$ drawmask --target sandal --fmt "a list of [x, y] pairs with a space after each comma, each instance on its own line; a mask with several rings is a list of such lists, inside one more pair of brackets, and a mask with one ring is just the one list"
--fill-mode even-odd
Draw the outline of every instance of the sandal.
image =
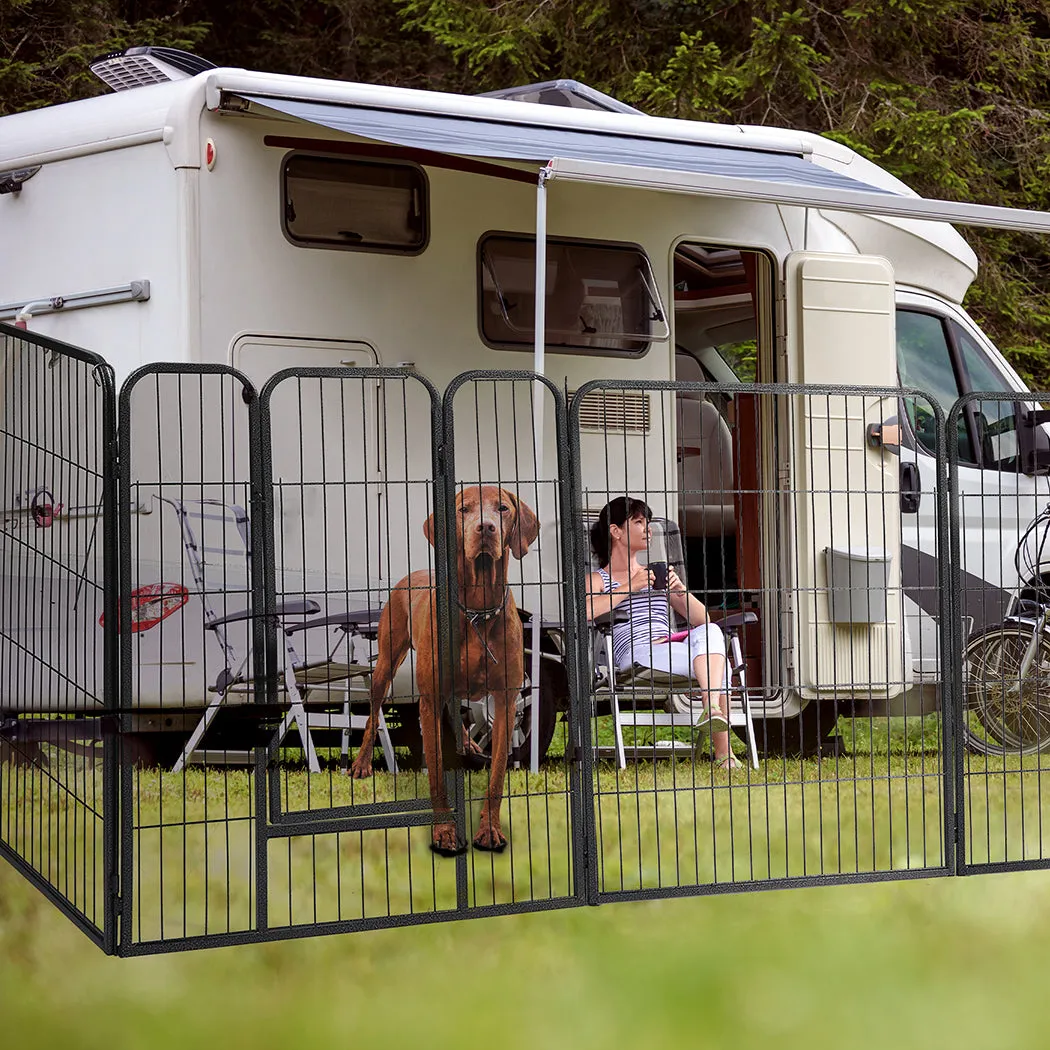
[[732, 751], [727, 754], [714, 760], [713, 765], [716, 768], [728, 771], [743, 769], [743, 764]]
[[721, 732], [729, 729], [729, 721], [720, 709], [713, 709], [709, 706], [705, 705], [699, 718], [696, 724], [697, 728], [706, 728], [711, 731], [716, 732]]

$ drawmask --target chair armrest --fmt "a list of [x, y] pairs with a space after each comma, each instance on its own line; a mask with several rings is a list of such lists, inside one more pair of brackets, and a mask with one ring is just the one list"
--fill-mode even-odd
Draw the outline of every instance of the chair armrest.
[[296, 623], [284, 628], [286, 634], [290, 635], [308, 629], [323, 626], [333, 626], [347, 633], [352, 631], [365, 635], [377, 633], [380, 609], [364, 608], [339, 612], [324, 617]]
[[[274, 615], [278, 617], [288, 615], [299, 616], [313, 615], [321, 610], [318, 603], [309, 599], [278, 603]], [[251, 619], [254, 614], [254, 609], [248, 608], [216, 618], [206, 625], [206, 629], [213, 630], [224, 624]]]
[[730, 630], [744, 625], [758, 622], [758, 616], [753, 612], [747, 611], [730, 614], [715, 622], [724, 630]]
[[621, 606], [618, 606], [608, 612], [596, 616], [590, 621], [591, 625], [599, 631], [605, 633], [612, 630], [613, 626], [617, 624], [627, 623], [630, 619], [630, 615], [627, 609]]
[[[541, 631], [559, 631], [564, 630], [565, 624], [564, 619], [545, 616], [541, 615], [540, 622]], [[518, 607], [517, 610], [519, 617], [523, 625], [531, 625], [532, 619], [532, 612]]]

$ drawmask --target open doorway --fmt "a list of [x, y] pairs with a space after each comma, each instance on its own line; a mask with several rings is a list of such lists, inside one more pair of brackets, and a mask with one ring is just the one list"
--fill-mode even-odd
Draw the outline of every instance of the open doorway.
[[[762, 519], [763, 407], [752, 393], [730, 391], [720, 393], [681, 392], [676, 399], [679, 522], [684, 544], [689, 585], [713, 611], [762, 610]], [[773, 380], [772, 268], [767, 255], [747, 249], [685, 242], [676, 247], [673, 260], [675, 369], [676, 380], [734, 385]], [[748, 646], [754, 659], [750, 681], [758, 685], [760, 665], [758, 639]]]

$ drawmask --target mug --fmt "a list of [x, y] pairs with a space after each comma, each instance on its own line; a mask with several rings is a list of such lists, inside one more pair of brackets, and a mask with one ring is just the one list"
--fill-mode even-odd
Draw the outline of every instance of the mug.
[[668, 583], [668, 563], [665, 561], [649, 562], [648, 567], [654, 574], [655, 579], [652, 585], [652, 590], [666, 590]]

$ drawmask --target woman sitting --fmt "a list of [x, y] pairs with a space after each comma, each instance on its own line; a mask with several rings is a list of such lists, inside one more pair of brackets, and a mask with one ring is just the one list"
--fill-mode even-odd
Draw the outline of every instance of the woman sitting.
[[[638, 562], [639, 555], [647, 553], [651, 536], [651, 510], [644, 501], [619, 496], [604, 507], [590, 534], [591, 544], [601, 569], [589, 574], [586, 588], [587, 616], [589, 621], [622, 605], [629, 609], [629, 619], [612, 627], [613, 655], [618, 670], [637, 664], [695, 680], [705, 706], [699, 724], [711, 728], [716, 765], [729, 769], [741, 767], [729, 744], [727, 694], [725, 689], [726, 643], [720, 627], [708, 621], [705, 605], [688, 592], [673, 568], [668, 565], [666, 589], [655, 590], [656, 574], [649, 566]], [[671, 641], [671, 608], [691, 627], [686, 637]]]

